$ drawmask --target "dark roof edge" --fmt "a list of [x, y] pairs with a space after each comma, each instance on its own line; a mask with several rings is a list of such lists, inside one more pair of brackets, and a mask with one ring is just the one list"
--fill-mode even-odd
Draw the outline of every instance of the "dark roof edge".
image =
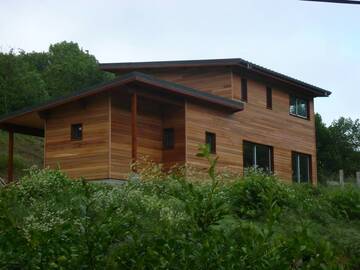
[[216, 59], [194, 60], [165, 61], [143, 62], [135, 62], [113, 63], [104, 63], [99, 65], [102, 70], [111, 72], [112, 71], [119, 70], [124, 69], [122, 70], [145, 68], [165, 68], [188, 67], [215, 66], [240, 66], [247, 69], [258, 73], [262, 73], [262, 75], [269, 76], [295, 85], [296, 86], [301, 87], [309, 91], [318, 96], [327, 96], [331, 95], [331, 91], [326, 90], [308, 83], [299, 80], [283, 74], [261, 66], [240, 58], [230, 58], [228, 59]]
[[16, 117], [33, 112], [38, 112], [53, 108], [79, 99], [85, 97], [105, 91], [113, 87], [135, 81], [137, 81], [157, 87], [169, 90], [175, 94], [197, 99], [212, 103], [226, 108], [234, 112], [243, 110], [244, 106], [243, 102], [230, 99], [208, 93], [179, 84], [159, 79], [143, 73], [134, 71], [118, 77], [112, 80], [86, 88], [68, 95], [57, 98], [43, 103], [15, 111], [4, 116], [0, 117], [0, 123], [10, 119]]

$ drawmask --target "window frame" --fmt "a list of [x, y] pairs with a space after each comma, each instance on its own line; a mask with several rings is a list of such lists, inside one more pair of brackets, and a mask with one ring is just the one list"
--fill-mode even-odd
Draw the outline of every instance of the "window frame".
[[243, 166], [244, 170], [249, 167], [245, 167], [245, 154], [246, 156], [245, 149], [245, 144], [249, 144], [253, 147], [252, 152], [254, 160], [254, 164], [250, 167], [254, 168], [257, 168], [257, 156], [256, 147], [259, 146], [267, 147], [269, 151], [269, 156], [268, 156], [270, 164], [269, 169], [270, 169], [269, 173], [273, 173], [274, 171], [274, 150], [273, 146], [259, 143], [254, 142], [246, 140], [244, 140], [243, 143]]
[[[208, 145], [209, 145], [209, 149], [211, 154], [216, 154], [216, 133], [207, 131], [205, 133], [205, 144]], [[209, 143], [209, 139], [211, 140]]]
[[241, 100], [244, 102], [248, 102], [248, 80], [245, 78], [241, 78]]
[[[83, 139], [83, 124], [81, 123], [74, 123], [76, 124], [71, 124], [70, 129], [70, 137], [71, 141], [82, 141]], [[80, 136], [78, 136], [76, 128], [77, 129], [80, 128]]]
[[175, 129], [173, 128], [163, 128], [163, 137], [162, 142], [163, 150], [171, 150], [175, 148]]
[[272, 110], [273, 106], [272, 93], [272, 88], [269, 86], [267, 86], [266, 89], [266, 105], [267, 109], [268, 109]]
[[[303, 119], [310, 120], [310, 103], [308, 98], [303, 97], [292, 94], [290, 94], [289, 97], [289, 115]], [[298, 100], [300, 100], [305, 101], [306, 107], [306, 116], [301, 115], [295, 112], [296, 113], [292, 113], [291, 111], [292, 99], [293, 97], [295, 100], [295, 111], [297, 111], [298, 106]]]
[[[299, 184], [303, 183], [307, 184], [311, 184], [313, 180], [312, 175], [312, 155], [295, 151], [292, 151], [292, 157], [291, 155], [292, 165], [292, 181]], [[307, 171], [308, 169], [307, 176], [308, 178], [307, 182], [302, 182], [301, 179], [301, 174], [300, 167], [301, 169], [300, 158], [301, 156], [306, 157], [307, 157]], [[297, 175], [297, 179], [294, 178], [295, 173], [293, 169], [294, 167], [294, 163], [293, 165], [294, 160], [294, 156], [296, 156], [297, 163], [296, 166], [298, 171], [296, 177]]]

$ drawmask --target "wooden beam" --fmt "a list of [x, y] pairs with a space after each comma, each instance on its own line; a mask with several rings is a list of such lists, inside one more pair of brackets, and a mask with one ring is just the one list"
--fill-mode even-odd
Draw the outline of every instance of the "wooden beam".
[[3, 123], [4, 124], [0, 124], [0, 129], [17, 133], [28, 135], [36, 136], [40, 137], [44, 137], [44, 130], [42, 129], [35, 128], [17, 125], [13, 124]]
[[8, 143], [8, 177], [7, 182], [9, 183], [13, 181], [13, 168], [14, 150], [14, 132], [12, 131], [8, 131], [9, 140]]
[[137, 161], [137, 149], [138, 145], [137, 140], [138, 133], [137, 128], [137, 94], [135, 91], [133, 94], [132, 92], [131, 103], [131, 125], [132, 145], [132, 161], [135, 162]]

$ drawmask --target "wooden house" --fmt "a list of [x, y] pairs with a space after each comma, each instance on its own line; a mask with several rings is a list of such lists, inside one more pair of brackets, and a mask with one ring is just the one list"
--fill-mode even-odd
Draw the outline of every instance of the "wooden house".
[[242, 173], [246, 167], [256, 167], [273, 172], [286, 181], [317, 183], [315, 122], [314, 115], [314, 97], [328, 97], [331, 92], [281, 74], [241, 59], [119, 63], [101, 64], [100, 69], [114, 73], [118, 76], [113, 80], [32, 108], [28, 108], [0, 118], [0, 128], [9, 131], [9, 180], [12, 180], [13, 138], [14, 132], [44, 137], [44, 166], [52, 168], [59, 167], [71, 177], [83, 177], [89, 180], [125, 180], [130, 170], [130, 163], [144, 156], [167, 167], [176, 164], [188, 164], [198, 167], [208, 166], [204, 160], [196, 156], [199, 144], [209, 144], [212, 152], [220, 157], [218, 165]]

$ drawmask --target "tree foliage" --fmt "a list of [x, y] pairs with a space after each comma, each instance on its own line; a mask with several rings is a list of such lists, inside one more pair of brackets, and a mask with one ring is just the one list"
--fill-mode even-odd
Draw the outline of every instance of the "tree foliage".
[[321, 177], [325, 178], [331, 174], [337, 174], [340, 169], [343, 169], [346, 175], [355, 175], [356, 171], [360, 171], [360, 119], [353, 120], [349, 118], [340, 117], [338, 120], [333, 121], [329, 127], [324, 124], [319, 114], [316, 114], [316, 121], [317, 144], [318, 164], [318, 168]]
[[97, 61], [95, 57], [87, 52], [82, 50], [77, 43], [69, 42], [63, 42], [50, 45], [48, 52], [35, 52], [27, 53], [23, 51], [16, 53], [12, 50], [7, 53], [0, 53], [0, 114], [3, 114], [48, 100], [50, 98], [68, 94], [72, 92], [95, 84], [100, 83], [112, 78], [111, 74], [99, 70]]

